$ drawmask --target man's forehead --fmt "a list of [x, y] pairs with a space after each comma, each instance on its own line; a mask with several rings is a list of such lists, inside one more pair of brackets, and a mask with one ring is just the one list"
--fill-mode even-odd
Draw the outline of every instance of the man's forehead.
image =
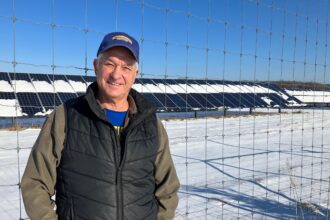
[[115, 57], [128, 62], [134, 62], [136, 61], [133, 55], [127, 48], [123, 47], [113, 47], [115, 48], [111, 48], [103, 53], [103, 57], [106, 58], [108, 58]]
[[116, 56], [117, 55], [105, 55], [100, 58], [104, 61], [102, 62], [108, 62], [106, 61], [117, 63], [118, 61], [119, 60], [127, 65], [130, 65], [131, 66], [135, 64], [136, 63], [135, 59], [128, 59]]

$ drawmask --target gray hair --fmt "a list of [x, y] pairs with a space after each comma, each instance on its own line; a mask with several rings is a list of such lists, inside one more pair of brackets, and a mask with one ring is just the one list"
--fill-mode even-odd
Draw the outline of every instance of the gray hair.
[[[105, 53], [101, 53], [97, 56], [96, 60], [97, 58], [97, 62], [98, 62], [103, 58], [103, 54]], [[139, 70], [139, 66], [137, 61], [135, 61], [135, 65], [137, 70]]]

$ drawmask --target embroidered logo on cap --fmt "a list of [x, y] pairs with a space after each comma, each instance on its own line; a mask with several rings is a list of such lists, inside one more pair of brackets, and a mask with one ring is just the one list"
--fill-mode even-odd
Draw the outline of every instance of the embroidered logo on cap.
[[132, 44], [132, 40], [125, 36], [121, 35], [117, 35], [113, 37], [112, 36], [112, 40], [122, 40], [127, 42], [131, 44]]

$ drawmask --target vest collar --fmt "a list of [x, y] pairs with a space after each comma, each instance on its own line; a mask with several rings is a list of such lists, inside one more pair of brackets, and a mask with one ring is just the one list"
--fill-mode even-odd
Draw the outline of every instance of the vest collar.
[[[130, 121], [135, 122], [132, 124], [135, 124], [141, 121], [147, 116], [152, 114], [155, 113], [157, 108], [154, 106], [148, 101], [139, 93], [135, 90], [131, 88], [128, 99], [129, 107], [128, 117]], [[110, 122], [108, 120], [101, 105], [98, 103], [96, 98], [97, 96], [98, 87], [97, 82], [94, 82], [88, 86], [85, 98], [93, 113], [99, 118], [108, 123]]]

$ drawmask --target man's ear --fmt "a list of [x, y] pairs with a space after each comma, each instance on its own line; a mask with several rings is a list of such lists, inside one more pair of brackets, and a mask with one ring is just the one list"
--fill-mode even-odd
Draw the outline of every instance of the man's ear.
[[95, 74], [97, 74], [98, 70], [98, 59], [94, 59], [93, 63], [94, 69]]

